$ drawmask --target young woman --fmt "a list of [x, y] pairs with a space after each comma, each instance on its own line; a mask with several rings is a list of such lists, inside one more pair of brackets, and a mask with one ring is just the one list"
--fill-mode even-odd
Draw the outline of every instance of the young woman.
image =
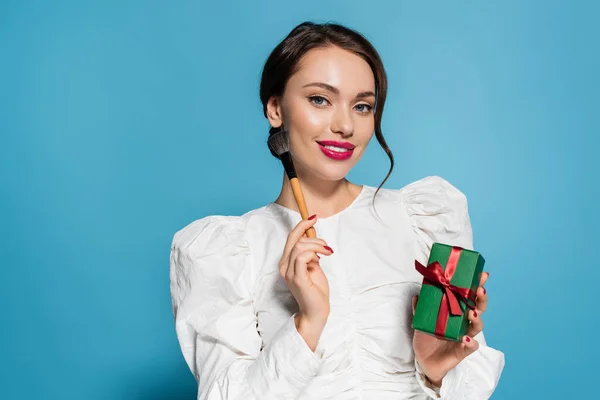
[[[489, 274], [484, 273], [477, 294], [477, 309], [469, 312], [470, 327], [462, 342], [445, 341], [411, 329], [412, 314], [423, 277], [414, 268], [415, 259], [426, 265], [433, 241], [473, 249], [472, 236], [465, 195], [440, 177], [427, 177], [396, 190], [357, 185], [344, 178], [360, 159], [374, 135], [389, 157], [393, 168], [393, 157], [382, 135], [381, 121], [387, 90], [386, 74], [380, 58], [373, 46], [359, 34], [340, 25], [303, 23], [294, 29], [272, 52], [263, 69], [260, 97], [273, 134], [282, 128], [288, 131], [294, 161], [309, 209], [316, 214], [305, 221], [300, 217], [288, 179], [284, 176], [280, 195], [274, 202], [241, 216], [209, 216], [194, 222], [175, 234], [171, 251], [171, 291], [178, 338], [185, 358], [198, 383], [198, 399], [369, 399], [388, 400], [437, 398], [474, 400], [488, 398], [495, 388], [504, 365], [504, 354], [487, 346], [482, 331], [488, 299], [484, 286]], [[314, 225], [318, 238], [308, 238], [305, 232]]]

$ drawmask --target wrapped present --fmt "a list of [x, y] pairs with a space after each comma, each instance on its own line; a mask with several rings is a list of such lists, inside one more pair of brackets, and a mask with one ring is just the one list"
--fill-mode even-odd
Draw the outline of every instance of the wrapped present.
[[430, 256], [426, 267], [415, 260], [415, 267], [424, 277], [412, 324], [413, 329], [434, 335], [441, 339], [460, 341], [467, 331], [469, 325], [468, 310], [475, 308], [476, 293], [485, 261], [480, 253], [455, 246], [438, 243], [432, 245]]

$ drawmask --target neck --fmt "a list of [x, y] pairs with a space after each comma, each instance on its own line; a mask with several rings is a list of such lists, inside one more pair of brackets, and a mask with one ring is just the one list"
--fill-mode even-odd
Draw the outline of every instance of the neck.
[[[309, 213], [318, 215], [316, 217], [326, 218], [342, 211], [350, 205], [354, 201], [361, 191], [362, 187], [354, 184], [345, 179], [336, 181], [324, 180], [313, 177], [298, 175], [299, 180]], [[281, 192], [275, 202], [287, 208], [298, 211], [298, 207], [293, 194], [291, 186], [286, 174], [284, 172]]]

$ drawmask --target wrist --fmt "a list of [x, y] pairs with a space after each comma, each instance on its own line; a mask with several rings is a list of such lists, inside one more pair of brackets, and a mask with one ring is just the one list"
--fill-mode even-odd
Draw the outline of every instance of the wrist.
[[446, 374], [438, 374], [440, 373], [435, 374], [428, 370], [428, 368], [423, 366], [423, 364], [417, 361], [421, 376], [427, 385], [432, 388], [441, 388], [443, 379]]
[[295, 316], [294, 321], [296, 329], [300, 335], [305, 341], [309, 348], [314, 352], [326, 323], [327, 319], [328, 318], [309, 319], [305, 316], [300, 313]]
[[427, 381], [433, 386], [437, 388], [441, 388], [442, 384], [442, 379], [444, 378], [434, 379], [431, 378], [425, 374], [424, 376]]

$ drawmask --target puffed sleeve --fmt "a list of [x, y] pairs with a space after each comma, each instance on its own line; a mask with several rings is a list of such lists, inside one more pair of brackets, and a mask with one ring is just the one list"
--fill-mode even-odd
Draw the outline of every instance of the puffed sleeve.
[[170, 286], [176, 332], [184, 357], [198, 383], [198, 399], [220, 400], [239, 399], [279, 399], [296, 398], [311, 378], [315, 376], [321, 359], [312, 352], [295, 328], [293, 317], [287, 320], [265, 348], [257, 329], [257, 321], [253, 301], [255, 277], [250, 250], [246, 239], [245, 222], [242, 217], [211, 216], [194, 222], [175, 234], [171, 247], [170, 262]]
[[[426, 265], [433, 242], [437, 242], [459, 246], [463, 248], [473, 250], [473, 237], [466, 196], [447, 181], [437, 176], [430, 176], [410, 184], [399, 190], [415, 236], [414, 247], [414, 258]], [[415, 360], [416, 377], [424, 391], [432, 398], [440, 398], [450, 400], [479, 400], [488, 399], [496, 388], [505, 363], [503, 353], [488, 346], [482, 332], [473, 338], [479, 342], [479, 349], [462, 361], [443, 378], [440, 390], [433, 390], [425, 384], [419, 365]]]

